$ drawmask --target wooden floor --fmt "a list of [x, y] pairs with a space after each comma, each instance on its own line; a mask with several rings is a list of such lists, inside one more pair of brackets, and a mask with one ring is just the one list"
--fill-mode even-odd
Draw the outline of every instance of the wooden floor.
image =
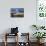
[[[34, 42], [30, 43], [30, 46], [37, 46], [37, 43], [32, 43]], [[13, 42], [7, 44], [9, 45], [6, 46], [15, 46], [15, 43], [11, 43]], [[2, 44], [0, 41], [0, 46], [4, 46], [4, 45], [3, 41]], [[42, 44], [44, 45], [40, 45], [42, 46], [46, 46], [46, 43]], [[25, 46], [25, 45], [24, 44], [24, 46]]]

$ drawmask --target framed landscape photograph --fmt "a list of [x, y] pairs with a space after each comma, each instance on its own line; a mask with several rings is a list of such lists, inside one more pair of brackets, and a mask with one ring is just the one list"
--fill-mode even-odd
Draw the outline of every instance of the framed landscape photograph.
[[11, 8], [11, 17], [24, 17], [24, 8]]

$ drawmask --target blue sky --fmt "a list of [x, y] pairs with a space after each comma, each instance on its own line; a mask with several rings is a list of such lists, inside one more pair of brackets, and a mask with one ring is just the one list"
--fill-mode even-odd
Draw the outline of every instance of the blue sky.
[[23, 11], [24, 14], [24, 8], [11, 8], [11, 13], [20, 13], [19, 10]]

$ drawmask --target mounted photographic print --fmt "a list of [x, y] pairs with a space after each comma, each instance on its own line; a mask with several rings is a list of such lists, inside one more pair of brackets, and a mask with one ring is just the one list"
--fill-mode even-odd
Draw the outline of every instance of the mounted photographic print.
[[37, 0], [36, 3], [36, 24], [40, 26], [40, 25], [43, 26], [41, 25], [45, 26], [46, 24], [46, 0]]
[[43, 18], [46, 17], [46, 0], [37, 0], [37, 14], [40, 18], [43, 17]]
[[24, 8], [11, 8], [11, 17], [24, 17]]

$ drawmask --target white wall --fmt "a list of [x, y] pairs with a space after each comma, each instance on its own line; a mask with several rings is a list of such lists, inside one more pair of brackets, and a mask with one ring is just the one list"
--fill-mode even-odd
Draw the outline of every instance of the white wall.
[[[32, 35], [32, 29], [29, 27], [33, 24], [36, 24], [36, 0], [26, 0], [28, 1], [24, 0], [1, 0], [0, 3], [0, 34], [4, 34], [2, 33], [7, 32], [9, 31], [10, 33], [10, 31], [9, 28], [18, 26], [19, 27], [19, 31], [22, 32], [30, 32], [30, 35]], [[20, 7], [24, 8], [24, 18], [11, 18], [10, 15], [10, 8], [17, 8]]]

